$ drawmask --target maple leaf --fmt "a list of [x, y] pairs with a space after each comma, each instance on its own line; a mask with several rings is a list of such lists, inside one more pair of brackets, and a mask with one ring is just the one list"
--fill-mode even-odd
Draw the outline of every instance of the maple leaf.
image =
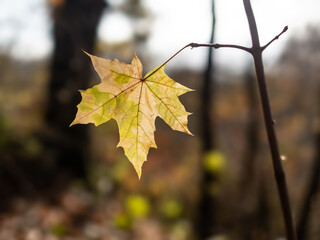
[[155, 68], [148, 73], [142, 79], [142, 64], [135, 54], [131, 64], [120, 63], [117, 59], [111, 60], [100, 58], [87, 53], [90, 57], [94, 67], [101, 79], [101, 83], [93, 87], [86, 90], [80, 90], [82, 101], [77, 105], [78, 110], [75, 118], [71, 125], [93, 123], [97, 126], [111, 119], [115, 119], [118, 125], [120, 136], [119, 146], [123, 148], [126, 155], [133, 165], [139, 177], [141, 176], [141, 169], [143, 162], [147, 160], [147, 155], [150, 148], [157, 148], [154, 137], [155, 125], [155, 120], [159, 115], [172, 129], [191, 134], [187, 126], [187, 117], [191, 114], [187, 112], [177, 97], [192, 90], [176, 82], [167, 76], [164, 71], [165, 65]]

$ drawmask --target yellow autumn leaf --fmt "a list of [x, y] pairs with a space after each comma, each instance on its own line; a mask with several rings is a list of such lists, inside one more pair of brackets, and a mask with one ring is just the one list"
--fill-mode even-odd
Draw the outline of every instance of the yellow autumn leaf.
[[118, 145], [124, 149], [126, 155], [133, 165], [140, 179], [142, 165], [147, 159], [148, 149], [157, 147], [154, 139], [155, 123], [156, 117], [161, 117], [172, 129], [191, 134], [187, 126], [187, 118], [189, 114], [179, 100], [178, 96], [192, 90], [176, 82], [167, 76], [164, 71], [164, 65], [151, 70], [143, 79], [142, 74], [142, 65], [137, 56], [134, 56], [131, 64], [120, 63], [117, 59], [111, 60], [100, 58], [87, 53], [90, 57], [94, 67], [101, 79], [101, 83], [93, 87], [86, 90], [80, 90], [82, 98], [82, 100], [77, 107], [78, 111], [74, 120], [70, 125], [93, 123], [97, 126], [111, 119], [115, 119], [118, 125], [120, 136], [120, 140]]

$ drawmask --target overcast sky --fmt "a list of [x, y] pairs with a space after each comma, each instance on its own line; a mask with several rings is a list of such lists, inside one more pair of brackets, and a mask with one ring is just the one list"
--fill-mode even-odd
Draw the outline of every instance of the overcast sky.
[[[191, 42], [206, 43], [209, 39], [211, 23], [211, 0], [144, 0], [146, 7], [153, 17], [151, 35], [147, 47], [159, 60], [158, 64], [185, 45]], [[49, 11], [46, 4], [46, 0], [0, 0], [0, 51], [4, 52], [10, 49], [10, 53], [18, 59], [38, 59], [47, 56], [52, 50], [51, 30], [52, 24]], [[320, 25], [320, 0], [252, 0], [254, 10], [258, 26], [262, 44], [267, 42], [282, 30], [284, 26], [289, 25], [289, 31], [278, 41], [273, 44], [265, 53], [266, 62], [272, 62], [278, 55], [287, 40], [290, 36], [302, 34], [308, 24]], [[242, 0], [216, 0], [216, 42], [238, 44], [250, 46], [250, 37]], [[111, 42], [124, 41], [132, 36], [132, 32], [130, 20], [125, 15], [118, 11], [110, 12], [102, 19], [99, 30], [99, 35], [102, 40]], [[241, 69], [246, 63], [247, 55], [234, 49], [221, 49], [216, 52], [216, 62]], [[204, 65], [206, 49], [185, 50], [185, 51], [175, 59], [172, 65], [184, 65], [198, 68]], [[109, 0], [114, 6], [125, 0]]]
[[[199, 1], [191, 0], [147, 0], [148, 6], [154, 11], [158, 18], [155, 23], [156, 28], [150, 40], [151, 49], [161, 55], [169, 50], [173, 52], [186, 44], [190, 42], [206, 42], [209, 40], [211, 17], [211, 0], [203, 0]], [[279, 50], [284, 46], [287, 39], [296, 34], [301, 34], [303, 29], [309, 24], [318, 24], [320, 29], [320, 0], [252, 0], [253, 9], [255, 14], [261, 40], [261, 44], [266, 43], [270, 40], [282, 30], [284, 26], [289, 25], [289, 30], [281, 39], [270, 46], [265, 52], [265, 59], [271, 63], [278, 56]], [[242, 1], [238, 0], [215, 0], [216, 18], [216, 27], [215, 42], [222, 43], [230, 43], [251, 46], [248, 25]], [[216, 61], [225, 65], [237, 67], [241, 67], [246, 64], [247, 54], [233, 49], [220, 49], [216, 51]], [[202, 65], [205, 60], [205, 51], [192, 50], [191, 53], [187, 51], [182, 54], [176, 61], [185, 62], [190, 65], [197, 64]], [[181, 5], [179, 11], [177, 11], [178, 7], [174, 7], [173, 4]]]

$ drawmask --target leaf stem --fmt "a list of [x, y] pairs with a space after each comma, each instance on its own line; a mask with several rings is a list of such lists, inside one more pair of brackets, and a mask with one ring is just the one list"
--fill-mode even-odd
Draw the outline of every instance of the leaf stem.
[[148, 78], [150, 77], [160, 69], [164, 66], [175, 57], [181, 52], [188, 47], [191, 47], [191, 43], [186, 45], [178, 51], [173, 55], [166, 61], [152, 72], [147, 76], [143, 79], [144, 81]]

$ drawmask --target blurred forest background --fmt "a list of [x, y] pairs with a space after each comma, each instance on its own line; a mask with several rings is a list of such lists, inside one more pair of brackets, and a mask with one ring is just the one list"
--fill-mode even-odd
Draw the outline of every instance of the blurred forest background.
[[[167, 74], [176, 81], [197, 91], [181, 96], [186, 109], [194, 114], [189, 117], [189, 125], [194, 137], [170, 129], [163, 120], [157, 119], [155, 137], [159, 149], [151, 149], [140, 182], [133, 167], [126, 158], [121, 148], [117, 148], [118, 134], [116, 122], [111, 121], [98, 127], [91, 125], [78, 125], [68, 128], [76, 113], [76, 106], [81, 100], [78, 90], [89, 88], [100, 81], [89, 60], [82, 50], [110, 59], [117, 57], [120, 61], [130, 63], [135, 51], [144, 64], [145, 72], [162, 63], [181, 47], [189, 43], [188, 39], [176, 49], [170, 49], [160, 55], [150, 51], [150, 41], [159, 15], [149, 9], [151, 2], [136, 0], [107, 1], [101, 0], [25, 0], [23, 4], [0, 0], [0, 7], [0, 123], [0, 240], [126, 240], [175, 240], [204, 239], [220, 240], [249, 239], [255, 240], [284, 239], [285, 233], [260, 106], [256, 81], [250, 58], [244, 59], [241, 68], [233, 69], [234, 61], [230, 60], [228, 65], [217, 64], [216, 51], [201, 49], [189, 52], [195, 65], [178, 64], [182, 57], [168, 64]], [[298, 35], [285, 34], [271, 46], [278, 51], [278, 56], [266, 65], [267, 81], [283, 163], [286, 175], [293, 212], [300, 239], [320, 240], [320, 198], [319, 191], [320, 161], [320, 20], [303, 26]], [[23, 29], [25, 21], [34, 22], [31, 27], [37, 28], [39, 11], [46, 16], [50, 43], [43, 42], [39, 36]], [[215, 41], [215, 19], [229, 12], [212, 11], [210, 7], [204, 42]], [[18, 46], [23, 39], [41, 47], [36, 58], [35, 49]], [[119, 28], [130, 34], [120, 37], [116, 34]], [[285, 26], [278, 25], [270, 40]], [[190, 32], [191, 41], [198, 41], [197, 35]], [[241, 54], [236, 50], [224, 52], [234, 55]], [[214, 1], [206, 0], [206, 6], [214, 6]], [[183, 21], [179, 16], [180, 7], [174, 21]], [[106, 36], [98, 35], [102, 31], [109, 32]], [[157, 40], [165, 42], [170, 35]], [[248, 42], [251, 37], [244, 32]], [[105, 25], [105, 17], [110, 21]], [[174, 31], [192, 31], [184, 29]]]

